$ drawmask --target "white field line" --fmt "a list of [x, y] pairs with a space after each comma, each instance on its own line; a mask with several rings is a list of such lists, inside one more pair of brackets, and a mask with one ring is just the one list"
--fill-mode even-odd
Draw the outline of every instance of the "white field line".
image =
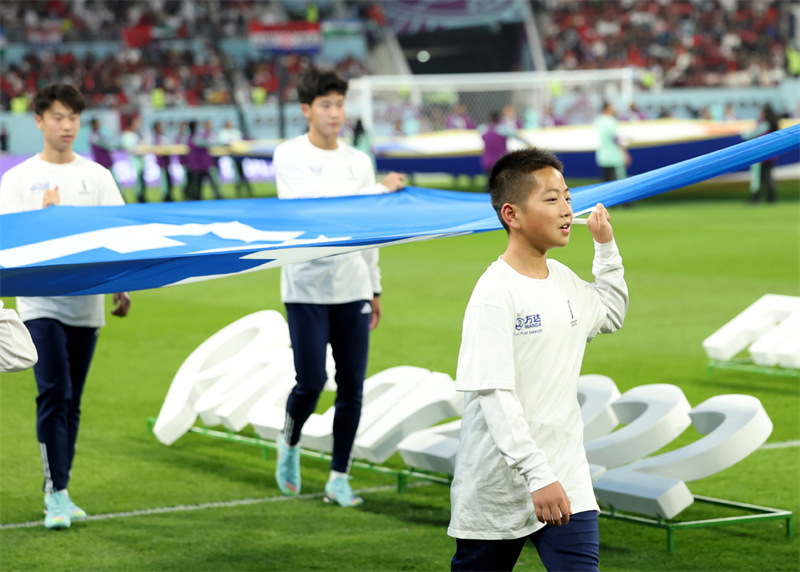
[[[325, 494], [321, 492], [291, 497], [282, 496], [203, 503], [195, 505], [179, 505], [171, 507], [163, 507], [126, 512], [112, 513], [88, 516], [86, 521], [104, 520], [180, 512], [188, 512], [216, 508], [224, 508], [276, 502], [290, 501], [296, 499], [309, 499], [322, 498]], [[782, 442], [768, 443], [761, 446], [758, 450], [765, 450], [800, 447], [800, 439]], [[43, 526], [43, 519], [21, 523], [0, 524], [0, 531], [5, 530]], [[397, 485], [385, 485], [380, 487], [375, 487], [357, 490], [358, 493], [379, 492], [395, 489]], [[431, 484], [424, 482], [417, 482], [406, 485], [410, 487]]]
[[[325, 497], [323, 492], [307, 494], [302, 494], [296, 497], [279, 496], [204, 503], [193, 505], [180, 505], [169, 507], [163, 507], [124, 512], [93, 515], [87, 517], [85, 521], [95, 521], [180, 512], [188, 512], [216, 508], [225, 508], [276, 502], [291, 501], [297, 499], [316, 499]], [[21, 523], [0, 524], [0, 531], [4, 530], [35, 527], [44, 525], [44, 518], [38, 520]], [[382, 486], [360, 489], [356, 492], [360, 494], [374, 492], [381, 492], [396, 489], [397, 485], [386, 485]], [[407, 483], [408, 487], [430, 484], [425, 482]]]
[[770, 443], [767, 443], [761, 446], [758, 450], [778, 449], [787, 448], [800, 447], [800, 440], [794, 440], [790, 441]]

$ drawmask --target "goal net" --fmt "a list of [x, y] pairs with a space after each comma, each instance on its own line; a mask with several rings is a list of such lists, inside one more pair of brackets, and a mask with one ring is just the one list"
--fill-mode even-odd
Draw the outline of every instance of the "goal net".
[[634, 80], [632, 69], [608, 70], [427, 75], [405, 76], [366, 76], [350, 81], [347, 99], [348, 115], [354, 119], [360, 118], [369, 133], [377, 136], [410, 135], [447, 129], [447, 118], [459, 103], [463, 105], [466, 112], [477, 124], [486, 122], [491, 114], [509, 105], [513, 108], [522, 128], [531, 128], [552, 124], [553, 118], [560, 123], [575, 124], [590, 123], [599, 112], [603, 99], [614, 103], [620, 111], [627, 109], [632, 101]]

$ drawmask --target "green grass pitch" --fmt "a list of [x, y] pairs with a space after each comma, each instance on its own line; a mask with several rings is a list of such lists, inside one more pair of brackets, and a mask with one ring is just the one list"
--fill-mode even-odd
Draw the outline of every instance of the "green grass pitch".
[[[351, 570], [448, 570], [455, 543], [445, 533], [449, 517], [449, 488], [421, 482], [399, 495], [392, 477], [354, 468], [353, 483], [367, 501], [362, 509], [344, 510], [322, 503], [321, 496], [328, 469], [325, 462], [303, 459], [303, 498], [283, 499], [273, 481], [274, 458], [263, 460], [257, 448], [188, 435], [167, 448], [146, 432], [146, 419], [157, 414], [175, 371], [194, 348], [219, 329], [244, 315], [270, 307], [281, 311], [278, 270], [272, 270], [213, 281], [134, 293], [131, 314], [123, 320], [111, 317], [102, 332], [84, 398], [83, 419], [70, 493], [95, 519], [65, 531], [46, 531], [42, 525], [41, 470], [35, 432], [35, 383], [31, 372], [0, 375], [0, 569], [5, 571], [62, 570]], [[796, 181], [781, 184], [779, 204], [747, 206], [742, 187], [702, 187], [612, 209], [612, 221], [625, 264], [632, 303], [624, 327], [616, 334], [598, 337], [587, 349], [583, 372], [609, 375], [622, 391], [647, 383], [671, 383], [680, 386], [693, 406], [714, 395], [743, 392], [760, 398], [775, 426], [768, 443], [800, 441], [800, 383], [797, 379], [723, 370], [708, 379], [701, 341], [765, 293], [800, 295], [800, 212]], [[416, 365], [454, 375], [464, 308], [477, 278], [505, 247], [505, 233], [495, 232], [388, 247], [381, 251], [384, 318], [372, 337], [369, 374], [397, 365]], [[788, 538], [780, 521], [677, 532], [677, 551], [667, 553], [664, 531], [601, 519], [601, 568], [605, 570], [800, 570], [800, 535]], [[687, 484], [693, 493], [800, 512], [800, 451], [797, 446], [759, 450], [738, 464], [711, 477]], [[592, 248], [586, 227], [576, 227], [569, 247], [550, 253], [589, 280]], [[542, 570], [534, 548], [526, 547], [515, 570]], [[690, 428], [675, 445], [690, 443], [699, 436]], [[258, 185], [259, 195], [274, 194], [271, 185]], [[705, 518], [696, 507], [689, 508], [688, 517]], [[448, 187], [452, 181], [445, 179], [429, 186]]]

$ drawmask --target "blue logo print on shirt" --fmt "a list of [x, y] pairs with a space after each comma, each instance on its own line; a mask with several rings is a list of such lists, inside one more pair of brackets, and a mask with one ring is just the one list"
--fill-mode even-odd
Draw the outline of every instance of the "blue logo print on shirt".
[[515, 335], [524, 335], [538, 333], [542, 332], [542, 322], [540, 314], [533, 314], [522, 317], [518, 317], [516, 320], [515, 329]]

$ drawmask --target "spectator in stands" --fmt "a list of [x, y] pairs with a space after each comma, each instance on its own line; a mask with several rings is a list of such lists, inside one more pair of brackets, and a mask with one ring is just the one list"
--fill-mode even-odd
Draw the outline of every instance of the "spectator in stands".
[[[655, 87], [662, 82], [664, 87], [713, 86], [739, 87], [776, 85], [787, 74], [793, 55], [785, 49], [789, 43], [785, 34], [781, 34], [781, 22], [791, 20], [792, 2], [716, 2], [644, 0], [629, 2], [630, 8], [620, 12], [618, 3], [581, 0], [541, 0], [533, 4], [543, 19], [543, 45], [549, 69], [601, 69], [633, 67], [649, 78], [643, 85]], [[800, 70], [800, 57], [796, 57], [795, 69]]]

